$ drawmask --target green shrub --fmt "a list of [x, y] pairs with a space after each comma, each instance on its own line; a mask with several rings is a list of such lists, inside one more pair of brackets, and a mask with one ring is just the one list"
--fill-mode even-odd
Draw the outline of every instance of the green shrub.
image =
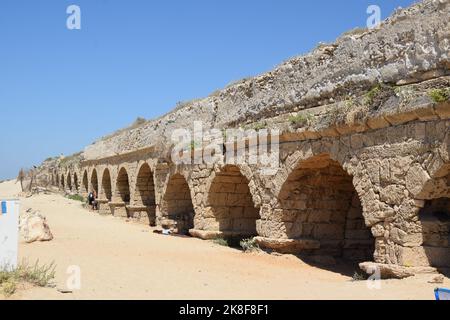
[[364, 104], [367, 106], [369, 106], [373, 104], [375, 100], [376, 97], [380, 94], [382, 90], [382, 86], [379, 84], [375, 86], [368, 92], [367, 92], [364, 98]]
[[83, 202], [85, 202], [85, 201], [84, 197], [81, 196], [77, 194], [75, 195], [68, 195], [67, 198], [71, 200]]
[[227, 240], [222, 238], [216, 238], [218, 239], [214, 239], [212, 242], [218, 245], [223, 246], [229, 247], [229, 244]]
[[447, 88], [443, 89], [434, 89], [429, 92], [429, 95], [432, 100], [437, 103], [441, 103], [446, 101], [450, 99], [450, 88]]
[[17, 283], [22, 282], [27, 282], [36, 286], [43, 287], [49, 286], [51, 281], [55, 278], [55, 263], [39, 266], [39, 260], [32, 266], [28, 265], [24, 260], [14, 271], [0, 270], [0, 289], [4, 296], [9, 296], [15, 293], [17, 287]]
[[17, 286], [15, 279], [11, 279], [6, 282], [4, 282], [1, 286], [2, 292], [5, 297], [8, 297], [12, 295], [16, 292]]
[[354, 282], [363, 281], [367, 280], [367, 277], [363, 274], [357, 271], [356, 270], [352, 278], [353, 283]]
[[240, 245], [244, 252], [250, 252], [255, 251], [260, 249], [259, 246], [254, 238], [251, 239], [245, 239], [240, 242]]
[[51, 280], [55, 279], [55, 269], [56, 267], [53, 261], [50, 265], [45, 265], [39, 266], [39, 259], [33, 266], [29, 266], [27, 262], [23, 262], [17, 269], [15, 272], [18, 278], [23, 281], [33, 284], [40, 287], [45, 287], [49, 285]]
[[303, 114], [291, 115], [289, 118], [289, 122], [294, 125], [309, 125], [314, 116], [312, 114], [308, 113], [307, 114]]

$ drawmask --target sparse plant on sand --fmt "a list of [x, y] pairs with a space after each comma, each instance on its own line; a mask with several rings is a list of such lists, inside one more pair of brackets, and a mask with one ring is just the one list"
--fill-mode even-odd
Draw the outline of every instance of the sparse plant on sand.
[[11, 271], [7, 267], [0, 271], [0, 291], [3, 295], [7, 297], [13, 295], [16, 291], [18, 283], [22, 282], [26, 282], [39, 287], [46, 287], [50, 286], [51, 282], [55, 277], [55, 265], [53, 262], [47, 265], [40, 265], [38, 260], [35, 264], [31, 266], [24, 260], [16, 269]]
[[83, 202], [86, 202], [84, 198], [84, 197], [81, 196], [81, 195], [75, 194], [77, 195], [68, 195], [67, 198], [71, 200]]
[[260, 248], [258, 244], [257, 243], [255, 238], [250, 238], [252, 239], [245, 239], [240, 242], [240, 245], [244, 252], [252, 252], [260, 250]]
[[363, 281], [367, 280], [367, 277], [363, 274], [357, 271], [356, 270], [352, 278], [353, 283], [354, 282]]
[[216, 238], [218, 239], [214, 239], [212, 242], [218, 245], [222, 246], [229, 247], [229, 244], [227, 240], [222, 238]]

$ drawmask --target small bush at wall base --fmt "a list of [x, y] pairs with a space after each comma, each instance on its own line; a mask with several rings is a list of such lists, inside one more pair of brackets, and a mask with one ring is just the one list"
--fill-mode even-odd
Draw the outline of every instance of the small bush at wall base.
[[70, 195], [66, 197], [68, 198], [68, 199], [76, 201], [85, 202], [85, 201], [84, 197], [83, 197], [79, 195]]
[[222, 238], [219, 238], [212, 241], [212, 242], [218, 245], [223, 246], [229, 247], [229, 244], [227, 240]]
[[254, 238], [252, 239], [245, 239], [240, 242], [240, 245], [244, 252], [250, 252], [260, 250], [259, 246]]
[[354, 276], [353, 274], [352, 281], [354, 282], [363, 281], [367, 280], [367, 276], [366, 276], [363, 274], [359, 272], [355, 271]]

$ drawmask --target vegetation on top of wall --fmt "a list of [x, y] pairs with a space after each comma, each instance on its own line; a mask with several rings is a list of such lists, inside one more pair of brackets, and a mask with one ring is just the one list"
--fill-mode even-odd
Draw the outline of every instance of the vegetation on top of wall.
[[434, 89], [430, 91], [428, 93], [431, 99], [433, 99], [433, 101], [437, 103], [441, 103], [446, 101], [450, 99], [450, 88], [442, 88], [438, 89]]
[[304, 126], [309, 125], [314, 117], [311, 113], [302, 114], [300, 113], [296, 115], [290, 115], [288, 119], [291, 124], [299, 126]]
[[65, 166], [75, 161], [79, 160], [79, 159], [82, 154], [82, 152], [79, 152], [72, 155], [66, 157], [61, 160], [60, 163], [61, 166]]
[[141, 117], [137, 117], [135, 121], [129, 126], [125, 128], [120, 129], [116, 131], [109, 135], [103, 137], [99, 140], [106, 140], [117, 136], [126, 131], [136, 129], [144, 125], [148, 122], [145, 118]]
[[364, 105], [369, 106], [373, 104], [376, 97], [381, 93], [382, 89], [382, 88], [381, 84], [377, 84], [377, 85], [373, 87], [370, 91], [365, 94], [363, 102], [364, 102]]

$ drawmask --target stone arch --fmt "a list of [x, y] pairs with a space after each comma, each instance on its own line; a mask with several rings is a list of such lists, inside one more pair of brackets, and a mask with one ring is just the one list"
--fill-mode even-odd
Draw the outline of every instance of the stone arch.
[[[399, 231], [406, 234], [402, 236], [408, 240], [410, 248], [404, 248], [402, 258], [401, 264], [411, 264], [415, 266], [430, 266], [440, 270], [447, 275], [450, 274], [450, 163], [440, 163], [440, 165], [430, 170], [430, 174], [419, 164], [412, 165], [406, 177], [406, 184], [409, 191], [414, 197], [415, 204], [419, 204], [418, 219], [418, 228], [412, 227], [407, 230]], [[440, 155], [435, 155], [437, 157], [440, 159]]]
[[112, 183], [110, 171], [108, 168], [105, 168], [103, 172], [102, 179], [102, 189], [101, 187], [102, 192], [102, 196], [104, 196], [106, 200], [111, 201], [112, 201]]
[[332, 159], [330, 155], [325, 153], [311, 157], [305, 160], [300, 160], [293, 168], [283, 184], [278, 195], [277, 208], [278, 219], [283, 222], [287, 238], [298, 240], [311, 240], [314, 245], [306, 248], [301, 252], [315, 256], [324, 256], [341, 257], [354, 262], [362, 262], [373, 259], [375, 248], [375, 240], [366, 224], [360, 199], [353, 184], [353, 177], [346, 172], [339, 162]]
[[82, 192], [86, 194], [90, 193], [89, 192], [89, 188], [88, 171], [86, 170], [84, 170], [82, 181]]
[[74, 183], [74, 191], [78, 192], [79, 191], [79, 187], [78, 176], [76, 172], [74, 174], [74, 179], [73, 177]]
[[127, 171], [126, 168], [122, 167], [119, 171], [118, 176], [117, 174], [115, 193], [115, 197], [126, 204], [130, 204], [131, 196], [129, 180], [129, 176]]
[[190, 229], [194, 228], [194, 220], [195, 212], [192, 200], [190, 188], [186, 179], [182, 174], [177, 173], [170, 176], [160, 205], [160, 209], [162, 216], [161, 224], [172, 229], [178, 233], [183, 234], [188, 234]]
[[241, 239], [247, 237], [252, 237], [257, 235], [256, 223], [260, 219], [259, 210], [255, 205], [253, 201], [253, 197], [249, 187], [249, 179], [244, 176], [239, 167], [232, 165], [226, 165], [217, 172], [212, 180], [207, 193], [207, 204], [205, 210], [210, 216], [214, 217], [214, 227], [218, 231], [225, 237]]
[[99, 192], [99, 188], [98, 177], [97, 170], [94, 168], [91, 175], [91, 180], [90, 187], [91, 185], [91, 190], [96, 192], [98, 196]]
[[155, 225], [156, 219], [156, 196], [155, 191], [154, 175], [149, 164], [145, 163], [140, 166], [137, 174], [135, 190], [133, 200], [133, 205], [137, 214], [141, 215], [148, 218], [150, 225]]

